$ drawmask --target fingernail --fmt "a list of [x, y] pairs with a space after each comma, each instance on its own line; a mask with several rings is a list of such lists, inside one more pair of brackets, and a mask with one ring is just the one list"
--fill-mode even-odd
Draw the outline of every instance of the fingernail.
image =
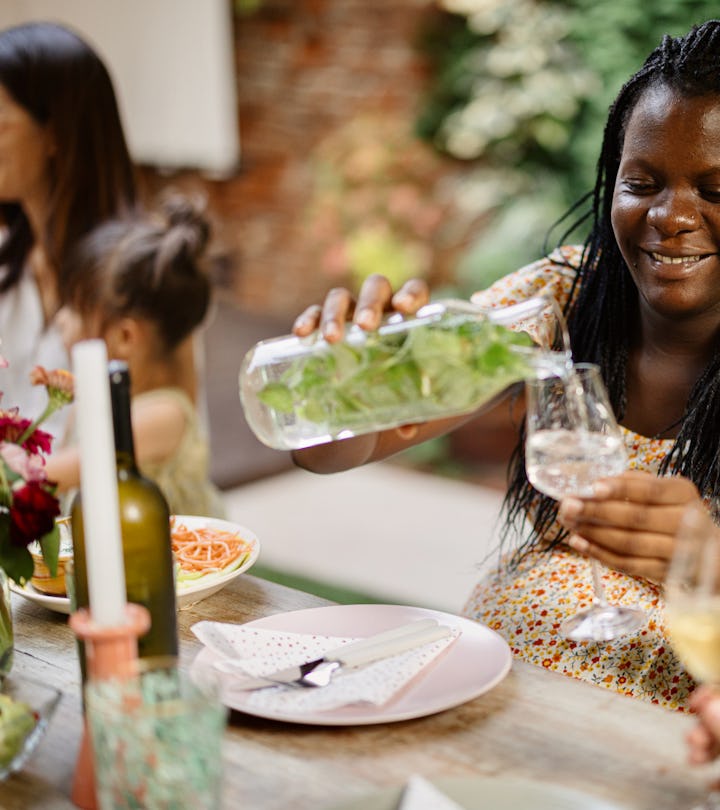
[[596, 496], [601, 498], [608, 497], [611, 495], [612, 490], [608, 483], [600, 481], [594, 484], [593, 488], [593, 492]]
[[584, 553], [589, 549], [589, 543], [585, 539], [580, 537], [576, 535], [570, 535], [567, 540], [567, 544], [572, 548], [579, 552]]
[[331, 339], [338, 339], [341, 335], [341, 331], [338, 325], [335, 321], [329, 321], [323, 325], [322, 333], [325, 337]]
[[583, 504], [579, 499], [570, 497], [562, 500], [559, 512], [561, 517], [566, 518], [574, 518], [580, 515]]
[[367, 308], [363, 308], [356, 313], [355, 319], [358, 324], [363, 327], [372, 327], [374, 324], [374, 313], [371, 309]]

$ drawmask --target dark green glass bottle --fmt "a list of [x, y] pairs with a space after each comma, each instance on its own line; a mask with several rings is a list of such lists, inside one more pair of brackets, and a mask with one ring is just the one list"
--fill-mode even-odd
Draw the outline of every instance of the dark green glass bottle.
[[[139, 657], [178, 656], [178, 646], [174, 567], [171, 544], [169, 507], [159, 487], [140, 473], [135, 460], [130, 403], [130, 378], [127, 364], [120, 361], [110, 361], [109, 372], [118, 483], [119, 507], [126, 584], [127, 600], [144, 606], [149, 610], [152, 624], [147, 634], [138, 640]], [[72, 526], [74, 553], [74, 584], [77, 607], [87, 607], [89, 601], [81, 503], [81, 494], [77, 495], [72, 508]], [[85, 678], [85, 659], [81, 649], [81, 670]]]

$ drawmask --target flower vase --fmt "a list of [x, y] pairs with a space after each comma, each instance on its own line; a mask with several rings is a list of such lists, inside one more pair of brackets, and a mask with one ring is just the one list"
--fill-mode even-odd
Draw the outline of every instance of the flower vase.
[[13, 661], [13, 649], [14, 643], [9, 580], [4, 570], [0, 567], [0, 684], [11, 669]]

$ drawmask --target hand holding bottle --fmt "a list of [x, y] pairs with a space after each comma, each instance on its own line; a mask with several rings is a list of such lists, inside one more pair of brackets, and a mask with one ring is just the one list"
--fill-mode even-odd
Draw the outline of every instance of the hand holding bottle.
[[393, 311], [406, 315], [413, 315], [430, 300], [430, 292], [427, 283], [420, 279], [410, 279], [395, 294], [388, 279], [378, 274], [373, 274], [364, 281], [356, 301], [349, 289], [335, 288], [328, 293], [322, 305], [314, 305], [307, 308], [294, 322], [293, 333], [304, 338], [319, 328], [324, 339], [330, 343], [338, 342], [344, 335], [345, 324], [351, 319], [359, 326], [368, 331], [378, 329], [385, 313]]

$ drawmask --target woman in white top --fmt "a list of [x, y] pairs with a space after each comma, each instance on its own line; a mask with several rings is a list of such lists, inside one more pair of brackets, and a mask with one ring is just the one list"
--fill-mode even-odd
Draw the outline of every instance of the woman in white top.
[[[0, 31], [0, 270], [0, 352], [10, 363], [0, 374], [1, 408], [19, 406], [24, 417], [36, 417], [45, 405], [43, 389], [30, 386], [28, 374], [37, 363], [49, 368], [66, 367], [69, 360], [53, 319], [59, 307], [60, 293], [66, 281], [64, 263], [68, 250], [87, 232], [104, 220], [134, 210], [136, 202], [136, 184], [110, 75], [96, 53], [76, 34], [57, 24], [33, 22]], [[61, 409], [45, 429], [61, 438], [69, 409]]]

